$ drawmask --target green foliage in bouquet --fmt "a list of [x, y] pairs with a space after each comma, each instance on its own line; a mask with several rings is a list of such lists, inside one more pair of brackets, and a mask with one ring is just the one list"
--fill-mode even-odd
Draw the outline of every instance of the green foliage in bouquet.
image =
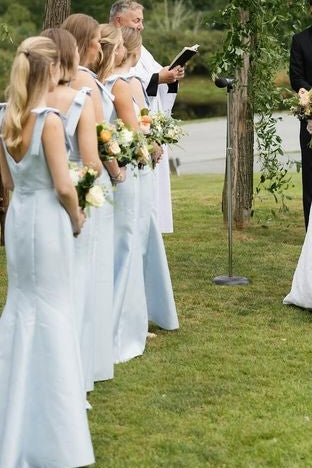
[[98, 124], [96, 128], [98, 139], [98, 148], [100, 157], [104, 161], [108, 161], [114, 158], [117, 160], [119, 166], [123, 167], [130, 163], [134, 165], [147, 165], [150, 161], [149, 150], [147, 142], [145, 137], [141, 131], [134, 131], [126, 125], [124, 123], [121, 119], [117, 119], [114, 124], [108, 124], [104, 123]]
[[94, 185], [94, 184], [96, 177], [96, 173], [90, 173], [90, 170], [85, 173], [85, 174], [83, 178], [79, 181], [76, 187], [79, 202], [79, 206], [83, 209], [85, 209], [87, 202], [86, 197], [90, 190]]
[[148, 142], [151, 143], [155, 142], [160, 145], [165, 144], [177, 144], [185, 133], [181, 125], [181, 121], [173, 118], [173, 117], [165, 115], [164, 113], [158, 112], [150, 116], [148, 109], [142, 109], [140, 117], [140, 125], [142, 130], [145, 135]]
[[97, 176], [97, 172], [91, 168], [87, 167], [80, 167], [74, 163], [69, 163], [69, 170], [71, 179], [75, 187], [77, 192], [79, 205], [82, 210], [90, 206], [99, 207], [103, 205], [105, 199], [103, 187], [95, 184]]
[[116, 127], [110, 124], [104, 122], [96, 125], [96, 129], [98, 142], [98, 149], [99, 155], [102, 161], [111, 161], [120, 153], [121, 149], [118, 144], [117, 139], [116, 131]]

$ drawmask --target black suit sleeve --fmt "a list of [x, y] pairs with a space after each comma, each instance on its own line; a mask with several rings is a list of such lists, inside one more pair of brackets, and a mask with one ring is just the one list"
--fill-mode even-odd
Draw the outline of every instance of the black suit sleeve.
[[168, 84], [168, 93], [170, 93], [177, 94], [178, 92], [178, 87], [179, 83], [180, 82], [176, 81], [175, 82]]
[[297, 37], [295, 35], [292, 40], [290, 55], [290, 64], [289, 73], [291, 85], [294, 91], [298, 92], [300, 88], [304, 88], [307, 90], [311, 90], [311, 85], [307, 81], [305, 76], [304, 57], [303, 52]]
[[158, 73], [154, 73], [151, 77], [150, 81], [146, 89], [147, 95], [151, 97], [155, 97], [157, 94], [158, 87], [159, 81], [159, 75]]
[[[157, 94], [159, 82], [159, 73], [154, 73], [151, 77], [150, 81], [146, 89], [147, 95], [150, 97], [155, 97]], [[173, 93], [177, 95], [179, 82], [177, 80], [176, 82], [169, 84], [168, 85], [168, 93]]]

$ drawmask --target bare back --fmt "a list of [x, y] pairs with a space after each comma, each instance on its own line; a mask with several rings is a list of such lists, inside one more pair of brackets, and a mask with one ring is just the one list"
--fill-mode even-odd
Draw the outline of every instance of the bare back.
[[72, 102], [76, 95], [78, 91], [69, 87], [61, 85], [56, 87], [52, 92], [48, 94], [47, 102], [48, 106], [53, 107], [59, 110], [63, 115], [67, 114]]

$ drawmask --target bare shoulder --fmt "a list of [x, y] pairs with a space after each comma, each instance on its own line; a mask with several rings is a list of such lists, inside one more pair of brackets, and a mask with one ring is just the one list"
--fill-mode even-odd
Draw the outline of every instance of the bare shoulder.
[[69, 97], [69, 98], [73, 97], [77, 94], [77, 90], [72, 88], [68, 86], [60, 86], [59, 88], [58, 86], [52, 94], [56, 93], [55, 94], [61, 97]]
[[63, 124], [61, 118], [57, 113], [53, 112], [49, 112], [47, 116], [46, 117], [43, 130], [43, 135], [47, 133], [48, 132], [52, 132], [57, 131], [63, 128]]
[[126, 92], [126, 93], [129, 92], [130, 86], [128, 82], [124, 80], [119, 78], [120, 79], [117, 79], [112, 88], [112, 90], [114, 94], [118, 94]]
[[55, 108], [59, 109], [62, 113], [66, 113], [71, 103], [75, 97], [77, 93], [77, 90], [69, 87], [65, 87], [61, 86], [55, 89], [52, 93], [49, 93], [48, 100], [48, 105]]
[[138, 78], [134, 77], [132, 78], [131, 78], [130, 82], [129, 82], [132, 89], [138, 90], [140, 91], [142, 90], [142, 86], [141, 82]]
[[86, 95], [84, 103], [82, 110], [82, 114], [81, 115], [83, 116], [90, 113], [91, 111], [94, 112], [94, 107], [92, 102], [92, 98], [88, 95]]
[[83, 87], [88, 87], [94, 90], [97, 86], [94, 79], [89, 73], [82, 71], [78, 71], [76, 77], [72, 82], [72, 86], [76, 89], [79, 89]]

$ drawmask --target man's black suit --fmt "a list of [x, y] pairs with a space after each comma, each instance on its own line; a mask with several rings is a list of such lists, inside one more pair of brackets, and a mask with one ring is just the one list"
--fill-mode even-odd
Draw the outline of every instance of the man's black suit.
[[[309, 91], [312, 87], [312, 26], [307, 29], [293, 36], [290, 57], [290, 68], [289, 72], [291, 84], [294, 91], [298, 92], [300, 88], [304, 88]], [[301, 121], [300, 132], [300, 142], [302, 157], [302, 178], [303, 200], [304, 215], [306, 228], [307, 228], [309, 220], [309, 216], [312, 198], [312, 151], [308, 146], [311, 139], [311, 136], [306, 129], [307, 125], [307, 121]]]

